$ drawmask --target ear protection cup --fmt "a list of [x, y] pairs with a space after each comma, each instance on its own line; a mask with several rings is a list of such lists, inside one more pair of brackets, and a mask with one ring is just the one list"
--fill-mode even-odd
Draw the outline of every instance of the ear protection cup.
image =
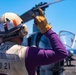
[[26, 25], [24, 23], [23, 28], [21, 28], [20, 32], [19, 30], [19, 35], [22, 36], [26, 36], [28, 34], [28, 30]]

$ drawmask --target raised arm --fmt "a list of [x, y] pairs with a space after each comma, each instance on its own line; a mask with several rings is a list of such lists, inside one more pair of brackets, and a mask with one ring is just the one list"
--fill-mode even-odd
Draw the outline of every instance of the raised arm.
[[49, 49], [45, 50], [40, 48], [34, 47], [28, 47], [27, 51], [26, 54], [27, 52], [26, 57], [26, 65], [27, 69], [31, 69], [31, 70], [36, 68], [38, 66], [45, 65], [49, 64], [54, 63], [63, 59], [67, 57], [67, 55], [68, 55], [66, 50], [62, 43], [55, 32], [51, 29], [53, 27], [51, 26], [47, 23], [46, 19], [43, 14], [42, 10], [40, 8], [41, 16], [37, 16], [35, 17], [34, 15], [35, 22], [37, 26], [41, 32], [42, 33], [49, 39], [50, 43], [52, 46], [52, 50], [47, 50]]

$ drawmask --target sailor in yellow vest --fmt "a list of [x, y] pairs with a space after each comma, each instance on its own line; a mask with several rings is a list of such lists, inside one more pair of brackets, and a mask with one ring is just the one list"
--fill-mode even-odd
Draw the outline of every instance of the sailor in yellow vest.
[[45, 17], [44, 18], [44, 14], [42, 10], [40, 9], [39, 8], [40, 14], [40, 16], [34, 16], [33, 14], [34, 20], [37, 26], [43, 35], [44, 35], [49, 39], [50, 43], [52, 46], [52, 50], [47, 49], [46, 52], [44, 49], [35, 47], [28, 47], [28, 46], [26, 47], [21, 45], [22, 41], [23, 41], [23, 37], [27, 35], [28, 34], [28, 30], [26, 26], [27, 25], [24, 25], [22, 20], [17, 14], [10, 12], [8, 12], [2, 15], [2, 17], [0, 19], [0, 44], [1, 42], [0, 47], [0, 75], [35, 75], [36, 67], [43, 65], [51, 64], [61, 60], [67, 57], [67, 55], [68, 55], [66, 50], [62, 43], [55, 32], [52, 30], [52, 26], [49, 25]]

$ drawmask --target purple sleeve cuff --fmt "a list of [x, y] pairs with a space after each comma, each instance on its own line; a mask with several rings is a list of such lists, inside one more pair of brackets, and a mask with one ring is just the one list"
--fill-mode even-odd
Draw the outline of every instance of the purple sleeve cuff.
[[52, 29], [50, 29], [44, 33], [42, 34], [45, 35], [47, 37], [49, 37], [49, 35], [56, 34], [53, 30], [52, 32]]

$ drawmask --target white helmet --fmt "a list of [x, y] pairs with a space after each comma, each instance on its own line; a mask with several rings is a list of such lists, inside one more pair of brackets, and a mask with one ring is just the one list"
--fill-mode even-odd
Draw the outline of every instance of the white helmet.
[[22, 20], [17, 14], [10, 12], [3, 14], [1, 18], [0, 19], [0, 39], [2, 37], [3, 38], [7, 38], [12, 37], [18, 35], [23, 36], [27, 35], [28, 31], [27, 26], [25, 24], [24, 25]]

